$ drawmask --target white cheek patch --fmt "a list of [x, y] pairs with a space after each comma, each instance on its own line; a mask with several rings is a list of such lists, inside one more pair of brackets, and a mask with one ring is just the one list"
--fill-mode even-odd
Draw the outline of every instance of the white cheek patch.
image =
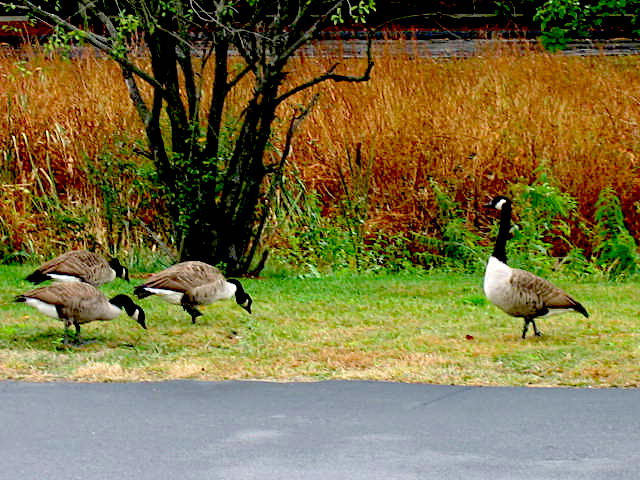
[[243, 307], [246, 308], [249, 306], [249, 301], [248, 299], [240, 305]]
[[502, 210], [502, 209], [507, 201], [505, 199], [501, 199], [496, 203], [495, 208], [498, 210]]
[[139, 309], [136, 309], [131, 317], [132, 318], [137, 321], [139, 316]]
[[53, 318], [59, 318], [57, 310], [55, 306], [41, 301], [36, 299], [31, 298], [27, 298], [25, 304], [29, 305], [34, 307], [43, 314]]

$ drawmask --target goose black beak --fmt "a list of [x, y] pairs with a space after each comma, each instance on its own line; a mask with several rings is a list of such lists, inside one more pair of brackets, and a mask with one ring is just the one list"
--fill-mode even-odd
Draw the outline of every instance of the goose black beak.
[[147, 329], [146, 322], [146, 316], [144, 312], [140, 307], [137, 312], [137, 316], [136, 320], [139, 325], [144, 329], [146, 330]]

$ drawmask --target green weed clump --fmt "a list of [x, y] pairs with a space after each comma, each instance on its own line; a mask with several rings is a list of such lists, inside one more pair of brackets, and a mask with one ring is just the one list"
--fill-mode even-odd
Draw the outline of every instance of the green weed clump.
[[612, 188], [608, 187], [601, 191], [596, 206], [595, 218], [596, 222], [595, 229], [596, 245], [594, 249], [594, 256], [598, 265], [606, 271], [610, 276], [615, 277], [631, 275], [637, 273], [640, 266], [640, 256], [636, 242], [626, 227], [624, 218], [619, 199]]

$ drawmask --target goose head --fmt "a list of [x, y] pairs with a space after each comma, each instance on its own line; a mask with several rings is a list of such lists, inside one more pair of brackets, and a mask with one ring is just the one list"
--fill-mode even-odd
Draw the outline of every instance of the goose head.
[[144, 310], [139, 306], [132, 301], [131, 298], [123, 294], [119, 294], [112, 298], [109, 302], [114, 305], [121, 309], [124, 309], [129, 316], [135, 320], [142, 328], [147, 329], [146, 322], [146, 318]]
[[127, 267], [123, 266], [117, 258], [114, 258], [109, 261], [109, 266], [113, 269], [116, 274], [116, 277], [122, 278], [128, 282], [130, 281], [129, 275]]
[[228, 282], [236, 286], [235, 298], [237, 303], [249, 313], [251, 313], [252, 298], [246, 292], [239, 281], [234, 279], [228, 280]]
[[499, 211], [502, 211], [506, 205], [511, 205], [511, 200], [508, 198], [502, 195], [497, 195], [499, 196], [494, 197], [489, 203], [484, 206], [487, 208], [491, 208], [495, 209]]

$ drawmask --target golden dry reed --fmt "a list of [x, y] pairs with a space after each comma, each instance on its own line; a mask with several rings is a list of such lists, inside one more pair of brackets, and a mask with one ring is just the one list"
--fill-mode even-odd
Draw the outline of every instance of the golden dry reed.
[[[6, 50], [0, 56], [0, 187], [0, 232], [5, 243], [5, 255], [17, 252], [48, 254], [74, 247], [107, 247], [110, 240], [104, 214], [104, 200], [96, 186], [88, 183], [88, 171], [100, 167], [98, 156], [106, 152], [122, 155], [122, 140], [142, 137], [141, 126], [129, 104], [118, 67], [111, 62], [89, 57], [70, 60], [55, 56], [51, 57], [35, 50], [29, 49], [19, 52]], [[132, 147], [130, 143], [126, 148], [126, 155], [131, 155]], [[132, 198], [133, 205], [140, 201]]]
[[[505, 192], [510, 183], [534, 181], [536, 168], [545, 163], [560, 186], [579, 201], [581, 218], [575, 221], [592, 221], [595, 202], [602, 188], [612, 186], [620, 197], [628, 227], [637, 240], [640, 235], [638, 170], [640, 149], [640, 59], [636, 57], [577, 57], [496, 46], [477, 57], [465, 59], [414, 58], [382, 50], [376, 54], [372, 80], [367, 83], [326, 83], [293, 99], [279, 111], [285, 119], [313, 93], [320, 93], [318, 103], [298, 131], [291, 159], [309, 189], [319, 192], [329, 212], [345, 192], [339, 177], [350, 170], [346, 164], [360, 145], [363, 162], [372, 162], [368, 201], [368, 230], [432, 232], [431, 220], [436, 212], [430, 178], [445, 186], [466, 211], [470, 225], [486, 222], [480, 207], [490, 195]], [[54, 198], [56, 211], [76, 215], [91, 213], [75, 243], [114, 248], [102, 214], [106, 207], [97, 187], [86, 180], [92, 164], [104, 152], [139, 163], [146, 161], [133, 154], [132, 139], [143, 139], [142, 127], [132, 108], [118, 68], [112, 62], [91, 56], [67, 60], [33, 51], [0, 55], [0, 163], [0, 231], [11, 249], [38, 253], [68, 247], [69, 238], [62, 238], [59, 219], [52, 224], [50, 206], [37, 198]], [[314, 57], [297, 56], [288, 68], [291, 83], [306, 79], [338, 62], [337, 72], [357, 74], [364, 66], [364, 60], [343, 58], [334, 52]], [[129, 202], [135, 186], [121, 185], [133, 216], [144, 202], [144, 191]], [[145, 220], [154, 226], [153, 209], [144, 212]], [[580, 233], [574, 229], [575, 241], [580, 242]], [[275, 143], [284, 136], [276, 131]]]
[[366, 84], [327, 84], [323, 86], [320, 107], [312, 114], [296, 144], [296, 161], [303, 166], [305, 180], [332, 199], [341, 194], [336, 167], [346, 161], [348, 151], [361, 142], [364, 156], [373, 160], [370, 202], [370, 221], [375, 225], [396, 230], [429, 231], [435, 207], [428, 179], [433, 179], [448, 188], [467, 211], [470, 222], [478, 215], [485, 215], [479, 208], [490, 195], [506, 192], [508, 184], [518, 182], [529, 183], [535, 179], [537, 167], [546, 163], [561, 188], [579, 200], [581, 215], [592, 222], [594, 206], [601, 188], [612, 186], [621, 199], [628, 226], [637, 239], [640, 234], [640, 181], [637, 174], [640, 163], [640, 58], [635, 56], [578, 58], [532, 50], [524, 51], [496, 47], [480, 57], [465, 59], [412, 59], [402, 56], [382, 55], [377, 58], [372, 80]]

